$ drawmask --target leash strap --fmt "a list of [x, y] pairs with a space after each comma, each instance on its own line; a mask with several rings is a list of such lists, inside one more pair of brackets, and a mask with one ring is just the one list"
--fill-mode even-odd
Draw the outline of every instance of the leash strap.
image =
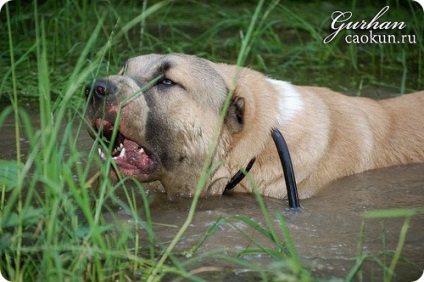
[[[224, 193], [232, 189], [245, 177], [245, 173], [243, 171], [239, 170], [231, 179], [227, 184], [225, 188]], [[253, 158], [248, 164], [245, 170], [246, 174], [249, 172], [253, 165], [256, 159], [257, 158]]]
[[276, 145], [283, 169], [286, 186], [287, 191], [287, 195], [290, 209], [296, 210], [300, 208], [299, 200], [297, 191], [297, 187], [294, 173], [290, 155], [286, 142], [283, 136], [279, 130], [274, 128], [271, 133], [273, 140]]
[[[298, 210], [300, 206], [297, 189], [297, 186], [294, 173], [290, 155], [286, 142], [283, 136], [279, 130], [274, 128], [271, 132], [271, 135], [277, 148], [277, 149], [283, 169], [287, 192], [287, 195], [290, 209], [294, 210]], [[223, 193], [224, 194], [234, 188], [245, 176], [250, 170], [255, 162], [256, 158], [253, 158], [249, 163], [244, 171], [239, 170], [231, 179], [227, 184]]]

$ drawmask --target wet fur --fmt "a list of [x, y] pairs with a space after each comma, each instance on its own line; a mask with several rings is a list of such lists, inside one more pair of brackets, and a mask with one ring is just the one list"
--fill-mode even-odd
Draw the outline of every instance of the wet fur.
[[[250, 175], [261, 194], [282, 199], [286, 195], [283, 175], [279, 158], [270, 134], [272, 128], [278, 128], [286, 139], [292, 158], [300, 197], [305, 198], [313, 195], [326, 184], [338, 178], [371, 169], [403, 164], [424, 162], [424, 91], [379, 101], [358, 97], [349, 97], [324, 88], [293, 85], [268, 78], [262, 74], [247, 68], [241, 68], [235, 85], [234, 78], [237, 68], [231, 65], [215, 63], [187, 55], [172, 54], [168, 55], [148, 55], [131, 59], [119, 75], [105, 78], [121, 91], [111, 100], [121, 101], [135, 92], [159, 73], [178, 83], [178, 87], [166, 89], [160, 87], [149, 89], [122, 109], [120, 129], [132, 140], [145, 144], [158, 155], [162, 166], [151, 176], [133, 176], [145, 182], [158, 180], [169, 195], [191, 195], [194, 191], [228, 91], [234, 89], [232, 100], [213, 159], [213, 163], [224, 162], [211, 175], [203, 194], [222, 194], [225, 185], [240, 167], [245, 167], [252, 158], [256, 157], [256, 162], [250, 171]], [[251, 186], [246, 179], [233, 189], [237, 192], [252, 192]], [[99, 115], [100, 109], [95, 109], [89, 115], [91, 119]], [[114, 116], [108, 109], [107, 114]]]

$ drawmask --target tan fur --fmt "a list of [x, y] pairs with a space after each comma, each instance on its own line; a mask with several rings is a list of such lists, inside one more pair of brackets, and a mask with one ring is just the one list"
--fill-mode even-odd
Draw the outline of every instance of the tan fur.
[[[302, 107], [292, 113], [282, 113], [283, 96], [290, 93], [281, 93], [280, 84], [253, 70], [242, 67], [234, 84], [237, 67], [231, 65], [219, 64], [185, 55], [149, 55], [131, 59], [122, 75], [147, 81], [152, 78], [149, 71], [166, 59], [173, 63], [166, 75], [183, 85], [185, 89], [175, 88], [156, 100], [155, 107], [147, 107], [148, 103], [135, 101], [127, 110], [123, 109], [120, 130], [139, 144], [145, 144], [146, 112], [156, 111], [161, 113], [160, 122], [167, 124], [171, 134], [172, 152], [183, 155], [186, 159], [173, 169], [162, 167], [154, 174], [138, 177], [143, 181], [159, 180], [168, 194], [191, 195], [196, 187], [201, 169], [219, 119], [219, 114], [228, 90], [234, 89], [233, 97], [242, 97], [244, 101], [244, 123], [241, 131], [232, 133], [230, 124], [224, 124], [212, 163], [223, 162], [211, 175], [203, 194], [222, 194], [225, 185], [233, 175], [256, 156], [256, 161], [249, 174], [261, 194], [282, 199], [286, 194], [283, 173], [276, 149], [271, 136], [271, 128], [278, 128], [286, 139], [292, 159], [301, 198], [310, 197], [326, 184], [338, 178], [371, 169], [403, 164], [424, 162], [424, 91], [380, 101], [357, 97], [348, 97], [325, 88], [282, 85], [297, 94]], [[233, 189], [237, 192], [253, 192], [249, 182], [247, 178]], [[123, 99], [138, 90], [134, 89], [120, 95], [119, 99]], [[108, 77], [120, 87], [117, 77]], [[98, 111], [90, 114], [92, 119], [98, 115]], [[154, 144], [147, 145], [155, 149]]]
[[[424, 117], [422, 113], [424, 104], [424, 91], [381, 101], [376, 101], [366, 98], [344, 96], [325, 88], [295, 86], [306, 103], [305, 108], [292, 123], [285, 125], [275, 124], [275, 94], [272, 88], [256, 82], [252, 77], [256, 75], [257, 80], [264, 81], [263, 76], [244, 68], [237, 85], [248, 85], [249, 90], [236, 92], [235, 95], [255, 95], [257, 112], [261, 120], [253, 113], [254, 118], [249, 123], [253, 125], [249, 132], [244, 132], [240, 142], [233, 149], [228, 162], [235, 163], [239, 166], [245, 166], [252, 157], [258, 155], [257, 164], [261, 169], [252, 169], [251, 176], [258, 185], [259, 191], [264, 195], [280, 198], [285, 196], [284, 181], [279, 165], [275, 146], [268, 135], [273, 127], [279, 128], [285, 137], [293, 160], [300, 197], [305, 198], [311, 196], [326, 183], [338, 178], [371, 169], [403, 164], [424, 162]], [[252, 189], [246, 180], [235, 191], [251, 192]], [[221, 73], [227, 73], [235, 67], [222, 65], [218, 68], [228, 68]], [[252, 148], [264, 148], [259, 155], [255, 149], [251, 155]]]

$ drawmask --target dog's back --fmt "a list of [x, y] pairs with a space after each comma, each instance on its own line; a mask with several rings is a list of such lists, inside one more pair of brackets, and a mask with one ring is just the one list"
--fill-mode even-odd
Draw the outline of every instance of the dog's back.
[[379, 101], [382, 107], [387, 112], [385, 123], [387, 129], [386, 134], [381, 136], [379, 141], [380, 145], [376, 147], [376, 153], [375, 166], [377, 167], [413, 163], [424, 162], [424, 91], [403, 95], [398, 97]]

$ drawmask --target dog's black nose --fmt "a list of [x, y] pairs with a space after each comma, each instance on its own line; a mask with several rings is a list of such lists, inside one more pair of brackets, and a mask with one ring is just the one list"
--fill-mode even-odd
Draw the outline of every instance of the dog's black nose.
[[94, 99], [103, 100], [106, 96], [114, 94], [115, 90], [115, 87], [109, 82], [105, 80], [100, 79], [93, 82], [86, 86], [85, 91], [86, 98], [90, 98], [91, 94]]

